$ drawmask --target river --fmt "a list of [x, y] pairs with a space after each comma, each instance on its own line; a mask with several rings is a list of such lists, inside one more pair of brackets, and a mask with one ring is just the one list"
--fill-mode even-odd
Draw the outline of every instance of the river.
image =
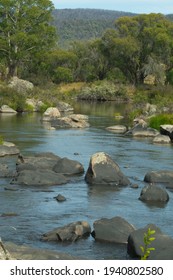
[[[23, 155], [31, 155], [36, 152], [52, 152], [62, 157], [66, 157], [80, 161], [83, 165], [86, 172], [91, 155], [99, 151], [103, 151], [109, 154], [118, 164], [125, 175], [128, 176], [131, 182], [139, 185], [139, 188], [135, 189], [128, 187], [124, 187], [117, 191], [111, 188], [104, 189], [88, 186], [84, 180], [84, 175], [65, 185], [46, 188], [18, 187], [18, 191], [13, 191], [5, 190], [4, 187], [10, 186], [10, 179], [0, 179], [0, 215], [4, 213], [16, 213], [17, 215], [13, 217], [0, 217], [0, 235], [3, 241], [11, 241], [17, 244], [22, 244], [40, 248], [46, 248], [68, 253], [77, 256], [90, 259], [127, 259], [126, 245], [109, 244], [105, 243], [95, 242], [92, 237], [70, 244], [40, 242], [40, 235], [55, 228], [75, 221], [84, 220], [88, 221], [93, 229], [93, 222], [98, 219], [104, 218], [111, 218], [115, 216], [121, 216], [137, 228], [143, 227], [149, 223], [154, 223], [159, 227], [167, 234], [173, 237], [173, 217], [172, 213], [173, 205], [173, 192], [168, 190], [170, 200], [166, 205], [162, 206], [147, 205], [139, 200], [140, 193], [145, 184], [143, 180], [146, 173], [151, 170], [160, 170], [165, 169], [172, 170], [173, 166], [172, 156], [173, 152], [173, 147], [170, 145], [157, 145], [152, 143], [152, 139], [134, 139], [130, 137], [115, 134], [106, 130], [105, 127], [118, 123], [124, 124], [125, 120], [118, 121], [114, 118], [116, 113], [124, 114], [127, 110], [124, 105], [120, 105], [108, 103], [78, 103], [74, 105], [75, 109], [75, 113], [81, 113], [89, 115], [90, 128], [84, 129], [68, 129], [48, 130], [40, 121], [41, 115], [36, 113], [15, 115], [0, 115], [0, 134], [8, 141], [15, 143]], [[59, 203], [53, 198], [60, 193], [68, 199], [64, 203]], [[1, 158], [0, 162], [8, 160], [12, 166], [16, 161], [16, 157]]]

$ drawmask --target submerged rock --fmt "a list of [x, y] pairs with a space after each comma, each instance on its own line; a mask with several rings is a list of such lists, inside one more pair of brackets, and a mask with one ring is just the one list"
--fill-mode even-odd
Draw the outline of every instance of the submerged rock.
[[110, 131], [115, 133], [124, 134], [126, 131], [127, 133], [127, 127], [123, 125], [116, 125], [112, 126], [105, 128]]
[[91, 228], [88, 222], [84, 221], [77, 221], [79, 222], [74, 222], [62, 227], [57, 228], [47, 233], [43, 234], [42, 238], [40, 239], [43, 241], [48, 241], [67, 242], [73, 242], [83, 237], [89, 236], [91, 232]]

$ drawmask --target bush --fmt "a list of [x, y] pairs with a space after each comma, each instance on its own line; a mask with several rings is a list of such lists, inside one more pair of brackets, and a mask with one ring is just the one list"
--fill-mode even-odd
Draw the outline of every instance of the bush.
[[82, 88], [81, 92], [78, 96], [78, 99], [85, 100], [105, 101], [110, 101], [114, 100], [121, 101], [128, 101], [128, 95], [126, 86], [122, 85], [115, 84], [112, 82], [105, 80], [103, 81], [98, 81]]
[[24, 109], [26, 105], [26, 97], [21, 93], [16, 92], [14, 89], [9, 88], [6, 86], [2, 86], [0, 89], [0, 106], [5, 105], [5, 104], [9, 106], [15, 110], [18, 111], [24, 111]]
[[73, 81], [73, 77], [72, 72], [69, 68], [63, 67], [57, 67], [57, 68], [54, 72], [54, 74], [53, 81], [58, 84], [62, 82], [69, 83], [67, 82], [71, 82]]
[[149, 122], [149, 126], [158, 130], [160, 129], [160, 125], [169, 124], [173, 125], [173, 114], [161, 114], [150, 118]]
[[3, 137], [4, 136], [0, 135], [0, 145], [3, 145], [4, 141]]

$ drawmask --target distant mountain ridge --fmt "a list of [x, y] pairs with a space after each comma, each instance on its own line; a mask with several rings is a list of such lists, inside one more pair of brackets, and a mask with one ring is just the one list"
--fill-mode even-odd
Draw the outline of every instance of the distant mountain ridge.
[[53, 24], [56, 26], [59, 38], [59, 42], [60, 46], [64, 46], [68, 45], [70, 41], [81, 40], [86, 40], [98, 38], [102, 35], [105, 30], [110, 28], [114, 28], [114, 23], [117, 18], [124, 16], [133, 16], [137, 14], [125, 12], [108, 10], [94, 9], [55, 9], [53, 12], [53, 17], [54, 19]]
[[[114, 24], [116, 19], [123, 16], [134, 16], [138, 14], [128, 12], [108, 10], [96, 9], [55, 9], [53, 12], [53, 16], [54, 20], [53, 23], [57, 29], [59, 39], [58, 42], [60, 47], [67, 47], [70, 42], [77, 40], [86, 40], [95, 39], [101, 37], [105, 30], [110, 28], [114, 28]], [[173, 15], [169, 13], [166, 17], [171, 20], [173, 20]]]

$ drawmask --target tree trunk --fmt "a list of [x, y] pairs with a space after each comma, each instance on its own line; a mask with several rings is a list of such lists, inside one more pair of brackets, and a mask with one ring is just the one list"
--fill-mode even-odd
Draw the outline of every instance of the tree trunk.
[[9, 63], [8, 70], [8, 76], [7, 74], [8, 79], [13, 78], [11, 77], [17, 76], [17, 64], [15, 63], [11, 63], [10, 65]]

